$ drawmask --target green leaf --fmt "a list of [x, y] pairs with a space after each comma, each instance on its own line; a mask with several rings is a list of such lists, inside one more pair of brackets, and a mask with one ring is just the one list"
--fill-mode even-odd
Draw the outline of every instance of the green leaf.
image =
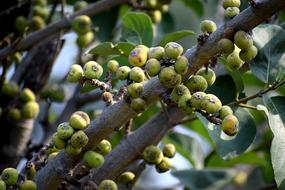
[[266, 106], [270, 106], [269, 108], [272, 112], [274, 114], [278, 114], [281, 118], [284, 124], [285, 122], [285, 97], [283, 96], [276, 96], [271, 98], [269, 99], [271, 99], [271, 103], [270, 103]]
[[235, 84], [236, 90], [236, 91], [240, 93], [241, 91], [242, 93], [244, 89], [244, 85], [240, 72], [237, 70], [234, 71], [228, 70], [229, 75], [231, 76]]
[[256, 126], [253, 118], [250, 113], [246, 110], [241, 108], [238, 108], [234, 114], [236, 115], [239, 121], [239, 127], [240, 129], [237, 135], [232, 139], [226, 139], [225, 137], [221, 136], [221, 127], [212, 123], [211, 123], [198, 113], [197, 114], [197, 115], [207, 129], [212, 139], [215, 142], [216, 146], [216, 150], [219, 155], [225, 160], [230, 159], [234, 159], [232, 158], [236, 157], [245, 151], [252, 143], [255, 137], [256, 133]]
[[184, 170], [173, 172], [172, 174], [176, 177], [186, 186], [192, 190], [202, 190], [200, 189], [207, 190], [219, 190], [231, 181], [235, 174], [236, 173], [232, 170], [217, 170], [206, 169], [202, 170]]
[[152, 23], [150, 17], [144, 13], [140, 13], [130, 12], [124, 16], [122, 20], [123, 24], [123, 34], [122, 39], [128, 42], [131, 42], [135, 44], [143, 44], [147, 46], [151, 46], [152, 45], [153, 35]]
[[255, 76], [265, 83], [271, 83], [275, 81], [277, 75], [285, 76], [285, 58], [284, 60], [285, 52], [285, 32], [280, 26], [276, 25], [262, 25], [253, 29], [253, 36], [254, 42], [258, 50], [258, 54], [254, 60], [250, 63], [250, 68]]
[[190, 35], [194, 35], [196, 33], [190, 30], [182, 30], [180, 31], [179, 31], [167, 34], [163, 37], [159, 43], [159, 46], [163, 46], [164, 47], [168, 42], [175, 41], [179, 40]]
[[180, 2], [181, 2], [185, 5], [191, 9], [200, 17], [204, 15], [204, 10], [203, 3], [199, 0], [180, 0]]
[[131, 50], [135, 47], [133, 44], [126, 42], [119, 42], [118, 44], [114, 44], [111, 42], [105, 42], [98, 45], [89, 51], [90, 54], [94, 54], [102, 56], [117, 55], [121, 55], [128, 56]]

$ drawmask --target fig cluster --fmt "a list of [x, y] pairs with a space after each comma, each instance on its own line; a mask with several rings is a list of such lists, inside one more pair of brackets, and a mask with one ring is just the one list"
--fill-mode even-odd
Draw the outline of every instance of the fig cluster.
[[224, 17], [230, 18], [230, 19], [234, 17], [240, 13], [240, 9], [239, 8], [241, 4], [240, 0], [223, 0], [223, 7], [225, 10], [224, 15], [226, 16]]

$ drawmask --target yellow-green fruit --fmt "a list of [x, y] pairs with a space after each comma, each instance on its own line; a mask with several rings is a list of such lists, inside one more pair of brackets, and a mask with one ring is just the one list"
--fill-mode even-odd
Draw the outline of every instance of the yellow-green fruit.
[[116, 72], [116, 78], [120, 80], [124, 80], [128, 78], [129, 74], [129, 72], [132, 70], [127, 66], [122, 66], [118, 68]]
[[49, 87], [48, 92], [48, 99], [49, 97], [50, 101], [59, 102], [63, 102], [65, 98], [65, 92], [64, 88], [60, 85], [56, 84], [53, 84], [53, 85]]
[[143, 70], [139, 67], [133, 67], [129, 73], [129, 79], [135, 82], [143, 82], [145, 78], [145, 75]]
[[76, 41], [77, 45], [81, 48], [85, 48], [86, 47], [93, 41], [94, 37], [94, 33], [91, 31], [84, 34], [80, 35], [79, 35]]
[[206, 79], [203, 76], [199, 75], [192, 75], [185, 84], [190, 91], [192, 93], [200, 91], [204, 91], [208, 88], [208, 84]]
[[240, 60], [239, 53], [235, 51], [234, 52], [228, 55], [226, 59], [226, 65], [228, 65], [230, 69], [235, 70], [235, 69], [239, 69], [244, 63], [241, 59]]
[[204, 33], [209, 33], [209, 34], [214, 32], [215, 30], [216, 32], [217, 27], [215, 23], [213, 21], [209, 20], [203, 20], [200, 24], [201, 31]]
[[241, 50], [245, 50], [249, 48], [253, 45], [253, 40], [251, 36], [244, 31], [239, 31], [235, 33], [234, 38], [234, 42], [238, 48], [239, 47]]
[[57, 135], [59, 138], [64, 140], [67, 139], [73, 135], [74, 131], [74, 129], [72, 128], [68, 122], [66, 122], [59, 124], [59, 126], [57, 128]]
[[233, 115], [229, 115], [225, 117], [222, 121], [222, 131], [226, 134], [230, 136], [235, 136], [233, 135], [237, 134], [238, 130], [238, 122], [239, 124], [237, 117]]
[[226, 9], [224, 13], [225, 17], [229, 18], [233, 18], [234, 17], [240, 13], [240, 9], [237, 7], [230, 7], [226, 8]]
[[62, 149], [65, 148], [66, 144], [66, 142], [58, 137], [57, 133], [55, 133], [52, 137], [52, 142], [54, 146], [58, 149]]
[[224, 38], [220, 40], [219, 39], [218, 46], [219, 50], [223, 53], [225, 54], [229, 54], [233, 52], [235, 48], [234, 44], [231, 40]]
[[233, 112], [231, 108], [232, 107], [230, 107], [226, 105], [222, 106], [222, 107], [219, 112], [219, 115], [221, 119], [224, 119], [226, 116], [234, 114], [233, 113]]
[[158, 4], [158, 0], [145, 0], [144, 3], [145, 1], [145, 6], [149, 8], [156, 8], [156, 7]]
[[88, 151], [84, 153], [83, 160], [84, 164], [89, 168], [97, 168], [103, 165], [104, 163], [104, 158], [101, 154], [97, 153], [94, 151]]
[[171, 59], [175, 59], [183, 53], [183, 47], [179, 44], [175, 42], [170, 42], [166, 44], [164, 48], [165, 53], [166, 57]]
[[208, 113], [212, 114], [217, 112], [222, 108], [222, 104], [218, 97], [214, 96], [216, 95], [211, 94], [207, 94], [202, 100], [201, 104], [201, 108]]
[[83, 68], [84, 72], [84, 76], [89, 79], [98, 79], [102, 76], [103, 72], [103, 69], [101, 65], [94, 61], [90, 61], [86, 63]]
[[19, 87], [18, 87], [17, 83], [16, 83], [12, 81], [4, 81], [4, 82], [1, 89], [2, 94], [4, 94], [11, 97], [15, 96], [19, 91]]
[[33, 101], [37, 100], [36, 99], [36, 97], [34, 93], [31, 89], [27, 88], [24, 88], [21, 93], [20, 96], [20, 100], [24, 102]]
[[103, 139], [97, 146], [95, 149], [95, 151], [103, 155], [104, 156], [111, 152], [112, 148], [112, 147], [111, 143], [107, 140]]
[[129, 63], [134, 66], [141, 67], [146, 64], [147, 58], [147, 52], [148, 52], [145, 48], [139, 47], [141, 48], [137, 47], [139, 48], [134, 48], [130, 53], [128, 59]]
[[223, 6], [225, 9], [229, 7], [240, 7], [241, 2], [239, 1], [241, 0], [224, 0], [223, 2]]
[[209, 68], [207, 69], [205, 67], [201, 68], [200, 70], [198, 70], [196, 74], [199, 75], [203, 76], [206, 80], [209, 87], [210, 86], [214, 83], [216, 79], [216, 75], [214, 71], [213, 70]]
[[109, 62], [108, 60], [107, 66], [108, 70], [114, 73], [118, 70], [119, 66], [119, 65], [118, 61], [114, 60], [110, 60]]
[[239, 54], [240, 59], [244, 61], [249, 61], [255, 58], [258, 52], [257, 48], [253, 45], [251, 47], [245, 50], [241, 50]]
[[153, 47], [149, 48], [148, 54], [148, 58], [150, 59], [153, 58], [159, 60], [163, 58], [164, 54], [164, 52], [165, 52], [163, 47], [159, 46], [155, 47]]
[[128, 171], [123, 173], [118, 177], [118, 182], [122, 184], [126, 185], [133, 181], [135, 177], [135, 174], [132, 172]]
[[166, 144], [163, 149], [163, 154], [165, 157], [172, 158], [174, 157], [176, 153], [176, 149], [174, 145], [172, 144]]
[[37, 5], [33, 7], [33, 13], [32, 11], [34, 17], [35, 16], [39, 16], [43, 18], [47, 17], [49, 13], [49, 12], [48, 8]]
[[77, 155], [80, 154], [80, 153], [82, 149], [83, 148], [76, 148], [71, 145], [72, 144], [67, 144], [67, 146], [65, 148], [66, 153], [71, 156]]
[[144, 89], [143, 85], [140, 83], [134, 83], [130, 84], [127, 88], [128, 94], [133, 98], [138, 98], [143, 93]]
[[192, 114], [194, 110], [194, 109], [191, 102], [191, 96], [190, 94], [186, 94], [182, 96], [181, 96], [178, 101], [178, 107], [179, 107], [188, 114]]
[[176, 86], [177, 82], [177, 75], [178, 75], [175, 70], [173, 66], [169, 66], [171, 67], [166, 67], [161, 70], [158, 76], [160, 82], [163, 86], [168, 88], [168, 87], [170, 88]]
[[28, 27], [29, 23], [27, 19], [23, 16], [18, 16], [15, 21], [15, 27], [17, 31], [21, 34], [25, 32], [25, 29]]
[[155, 166], [157, 172], [159, 173], [163, 173], [167, 171], [171, 168], [172, 165], [170, 159], [166, 157], [163, 157], [162, 161], [158, 164], [156, 166], [156, 168]]
[[83, 132], [85, 131], [80, 130], [76, 132], [71, 136], [70, 140], [70, 144], [75, 148], [81, 148], [86, 146], [88, 142], [88, 136]]
[[78, 64], [73, 64], [71, 67], [67, 77], [68, 82], [74, 82], [74, 83], [79, 81], [83, 76], [83, 72], [84, 74], [82, 66]]
[[47, 5], [47, 0], [34, 0], [33, 4], [34, 2], [34, 5], [42, 6], [43, 7]]
[[12, 121], [16, 122], [21, 120], [21, 114], [20, 110], [16, 108], [13, 108], [9, 110], [8, 114], [8, 118]]
[[176, 103], [178, 103], [179, 100], [181, 96], [186, 95], [190, 95], [190, 92], [188, 88], [184, 85], [181, 84], [177, 86], [172, 90], [171, 96], [171, 100]]
[[178, 74], [182, 74], [182, 75], [187, 73], [189, 65], [188, 60], [185, 56], [179, 56], [176, 61], [174, 66], [175, 70]]
[[2, 179], [6, 184], [7, 185], [11, 186], [16, 184], [18, 179], [19, 173], [18, 175], [18, 171], [14, 168], [7, 168], [3, 170], [1, 176]]
[[6, 190], [6, 185], [4, 181], [2, 180], [0, 180], [0, 190]]
[[138, 45], [134, 48], [141, 48], [148, 52], [149, 50], [150, 49], [146, 46], [141, 44], [139, 45]]
[[80, 34], [84, 34], [90, 31], [91, 29], [92, 22], [91, 21], [90, 17], [85, 15], [81, 15], [79, 16], [78, 16], [73, 20], [71, 26], [72, 24], [72, 28], [76, 33]]
[[160, 10], [152, 10], [154, 11], [149, 11], [147, 12], [151, 19], [154, 24], [160, 23], [162, 19], [162, 14]]
[[78, 129], [80, 130], [84, 129], [88, 126], [90, 122], [90, 118], [89, 118], [88, 114], [82, 111], [77, 111], [73, 113], [70, 118], [69, 121], [70, 126], [74, 128], [74, 129]]
[[40, 110], [39, 104], [38, 103], [33, 101], [30, 101], [26, 103], [23, 106], [21, 112], [22, 110], [22, 114], [23, 118], [28, 119], [34, 118], [37, 117], [38, 114]]
[[29, 25], [29, 29], [32, 31], [36, 31], [41, 29], [45, 27], [46, 26], [45, 22], [43, 18], [39, 16], [33, 16], [31, 20]]
[[145, 101], [141, 98], [135, 98], [131, 100], [131, 102], [130, 106], [135, 112], [139, 113], [145, 111], [146, 107], [146, 105]]
[[50, 161], [55, 157], [57, 156], [59, 152], [54, 152], [48, 155], [48, 161]]
[[202, 92], [194, 92], [196, 93], [192, 94], [191, 99], [191, 105], [196, 109], [201, 109], [201, 103], [204, 97], [205, 95], [206, 97], [206, 93]]
[[105, 180], [101, 181], [98, 187], [98, 190], [118, 190], [117, 184], [113, 181], [111, 180]]
[[19, 189], [22, 190], [36, 190], [37, 188], [37, 186], [35, 182], [31, 180], [27, 180], [25, 181], [19, 185]]
[[19, 52], [15, 52], [12, 56], [12, 62], [16, 62], [14, 63], [19, 64], [22, 60], [22, 54]]
[[153, 145], [149, 145], [151, 146], [146, 147], [143, 152], [143, 158], [146, 163], [151, 164], [155, 164], [155, 165], [160, 163], [161, 162], [163, 158], [163, 154], [161, 150], [157, 147]]
[[87, 8], [88, 2], [84, 1], [78, 1], [74, 4], [73, 11], [75, 12], [79, 11], [85, 8], [86, 6]]
[[36, 170], [35, 164], [34, 163], [30, 163], [29, 166], [30, 167], [26, 167], [27, 169], [27, 179], [32, 180], [36, 174], [37, 171]]
[[151, 58], [146, 62], [145, 67], [146, 71], [149, 75], [150, 76], [154, 76], [158, 75], [161, 69], [161, 65], [159, 61], [158, 60], [154, 58]]
[[248, 177], [249, 177], [247, 172], [243, 171], [238, 171], [236, 175], [232, 180], [232, 181], [236, 186], [240, 186], [240, 187], [245, 185], [247, 183]]
[[169, 5], [164, 4], [166, 5], [160, 4], [157, 6], [157, 9], [163, 13], [165, 13], [169, 11]]

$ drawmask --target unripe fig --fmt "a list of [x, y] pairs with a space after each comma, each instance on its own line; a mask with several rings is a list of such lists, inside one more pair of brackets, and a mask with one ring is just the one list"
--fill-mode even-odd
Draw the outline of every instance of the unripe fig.
[[68, 82], [78, 82], [83, 76], [83, 69], [81, 65], [77, 64], [74, 64], [72, 65], [67, 77]]
[[2, 180], [0, 180], [0, 190], [6, 190], [6, 185], [4, 181]]
[[131, 102], [130, 106], [135, 112], [139, 113], [145, 111], [146, 107], [145, 108], [146, 104], [145, 101], [141, 98], [135, 98], [131, 100]]
[[30, 102], [25, 103], [23, 106], [21, 111], [22, 113], [23, 118], [28, 119], [34, 118], [37, 117], [38, 114], [40, 110], [39, 104], [38, 103], [33, 101], [28, 101]]
[[179, 78], [176, 77], [180, 76], [180, 78], [182, 77], [178, 74], [177, 74], [173, 66], [169, 66], [171, 67], [166, 67], [161, 70], [158, 76], [160, 82], [163, 86], [167, 88], [171, 88], [177, 85]]
[[172, 90], [171, 96], [171, 100], [176, 103], [178, 103], [179, 100], [181, 96], [186, 95], [190, 95], [190, 92], [188, 88], [184, 85], [181, 84], [177, 86]]
[[88, 142], [88, 136], [83, 132], [85, 131], [80, 130], [76, 132], [71, 136], [70, 140], [70, 144], [75, 148], [81, 148], [86, 146]]
[[91, 29], [92, 22], [91, 21], [90, 17], [85, 15], [81, 15], [76, 17], [75, 18], [72, 22], [72, 28], [76, 33], [80, 34], [84, 34], [90, 31]]
[[210, 86], [214, 83], [216, 79], [216, 75], [214, 71], [210, 68], [208, 68], [208, 69], [204, 67], [202, 68], [199, 70], [198, 70], [196, 74], [202, 76], [206, 79], [208, 86]]
[[253, 45], [251, 47], [245, 50], [241, 50], [239, 54], [240, 59], [244, 61], [249, 61], [255, 58], [258, 53], [258, 52], [257, 48]]
[[163, 157], [162, 161], [158, 164], [156, 166], [156, 168], [155, 166], [157, 172], [159, 173], [163, 173], [167, 171], [171, 168], [172, 165], [170, 159], [166, 157]]
[[164, 52], [165, 52], [163, 47], [159, 46], [155, 47], [153, 47], [149, 48], [148, 54], [148, 58], [150, 59], [153, 58], [159, 60], [163, 58], [164, 54]]
[[112, 147], [111, 143], [107, 140], [103, 139], [97, 146], [95, 149], [95, 151], [103, 155], [104, 156], [111, 152], [112, 148]]
[[135, 82], [143, 82], [145, 78], [145, 75], [143, 70], [139, 67], [133, 67], [129, 73], [129, 79]]
[[134, 180], [135, 176], [136, 175], [132, 172], [128, 171], [123, 173], [118, 177], [118, 182], [122, 184], [126, 185], [130, 183]]
[[57, 133], [55, 133], [54, 135], [53, 133], [52, 140], [53, 144], [57, 149], [61, 149], [65, 148], [66, 144], [66, 142], [58, 137]]
[[77, 12], [83, 9], [88, 6], [88, 2], [81, 0], [83, 1], [78, 1], [74, 4], [73, 9], [74, 12]]
[[88, 114], [82, 111], [77, 111], [75, 112], [71, 115], [71, 116], [69, 120], [70, 126], [74, 128], [75, 129], [80, 130], [84, 129], [88, 126], [90, 122], [90, 118], [89, 118]]
[[143, 93], [144, 89], [143, 85], [140, 83], [134, 83], [130, 84], [127, 88], [128, 94], [133, 98], [138, 98]]
[[192, 94], [191, 99], [191, 105], [196, 109], [201, 109], [201, 103], [203, 99], [206, 95], [206, 93], [202, 92], [194, 92], [196, 93]]
[[18, 16], [15, 21], [15, 27], [20, 34], [23, 34], [24, 33], [26, 28], [28, 27], [29, 23], [27, 19], [23, 16]]
[[234, 114], [233, 113], [233, 112], [231, 108], [232, 107], [230, 107], [226, 105], [225, 105], [223, 106], [222, 107], [220, 111], [219, 110], [219, 115], [221, 119], [224, 119], [226, 116]]
[[30, 89], [28, 88], [24, 88], [21, 93], [20, 96], [20, 100], [24, 102], [33, 101], [37, 100], [36, 99], [34, 92]]
[[132, 70], [127, 66], [121, 66], [121, 68], [120, 66], [116, 72], [116, 77], [120, 80], [124, 80], [128, 78], [129, 74], [129, 72]]
[[162, 14], [160, 10], [151, 10], [153, 11], [149, 11], [147, 12], [151, 19], [154, 24], [160, 23], [162, 19]]
[[19, 64], [22, 60], [22, 54], [19, 52], [15, 52], [12, 56], [12, 62], [15, 62], [13, 63]]
[[94, 38], [94, 33], [91, 31], [88, 32], [84, 34], [80, 35], [79, 35], [76, 41], [76, 42], [78, 46], [78, 47], [83, 48], [87, 47], [93, 40]]
[[97, 153], [94, 151], [88, 151], [84, 153], [83, 160], [84, 164], [89, 168], [97, 168], [103, 165], [104, 163], [104, 158], [101, 154]]
[[207, 81], [203, 76], [199, 75], [192, 75], [185, 84], [190, 91], [192, 93], [200, 91], [205, 91], [207, 89], [208, 85]]
[[113, 181], [111, 180], [105, 180], [101, 181], [98, 187], [98, 190], [118, 190], [117, 184]]
[[159, 4], [157, 8], [157, 9], [163, 13], [167, 13], [169, 10], [169, 5], [164, 4], [166, 5], [160, 4]]
[[82, 149], [83, 148], [76, 148], [71, 145], [72, 144], [67, 144], [67, 146], [65, 148], [66, 153], [71, 156], [77, 155], [80, 154], [80, 153]]
[[207, 94], [202, 100], [201, 104], [201, 108], [208, 113], [212, 114], [217, 112], [222, 108], [222, 104], [218, 97], [214, 96], [216, 95], [211, 94]]
[[7, 185], [11, 186], [16, 184], [18, 179], [19, 173], [18, 175], [18, 171], [14, 168], [7, 168], [3, 170], [1, 176], [2, 179], [6, 184]]
[[4, 81], [4, 82], [1, 89], [2, 94], [4, 94], [11, 97], [15, 96], [19, 91], [19, 87], [18, 87], [17, 83], [16, 83], [12, 81]]
[[35, 0], [33, 1], [34, 5], [43, 6], [41, 7], [47, 6], [47, 0]]
[[172, 144], [166, 144], [163, 149], [163, 154], [165, 157], [172, 158], [174, 157], [176, 153], [176, 149], [174, 145]]
[[166, 57], [171, 59], [175, 59], [183, 53], [183, 47], [179, 44], [175, 42], [170, 42], [166, 44], [164, 48], [165, 53]]
[[119, 66], [119, 65], [118, 61], [114, 60], [109, 60], [107, 64], [107, 68], [110, 69], [108, 70], [114, 73], [118, 70]]
[[138, 47], [136, 48], [134, 48], [130, 53], [128, 59], [129, 63], [134, 66], [138, 67], [142, 67], [146, 63], [147, 59], [147, 53], [148, 51], [144, 48], [140, 47], [140, 48]]
[[253, 40], [251, 36], [244, 31], [239, 31], [235, 33], [234, 38], [234, 42], [238, 48], [239, 47], [241, 50], [245, 50], [249, 48], [253, 45]]
[[50, 161], [55, 157], [57, 156], [59, 152], [54, 152], [50, 154], [49, 154], [47, 159], [49, 160], [47, 161]]
[[175, 70], [177, 73], [182, 75], [187, 73], [188, 68], [189, 66], [188, 59], [184, 56], [179, 56], [176, 61], [174, 66]]
[[186, 94], [182, 96], [181, 96], [178, 101], [178, 107], [179, 107], [188, 114], [192, 114], [194, 110], [194, 109], [191, 102], [191, 96], [190, 94]]
[[241, 0], [224, 0], [223, 2], [223, 6], [225, 9], [229, 7], [240, 7], [241, 2], [239, 1]]
[[103, 69], [101, 65], [94, 61], [88, 61], [84, 66], [83, 68], [84, 72], [84, 76], [89, 79], [98, 79], [102, 76], [103, 72]]
[[56, 84], [54, 84], [48, 88], [47, 98], [51, 101], [56, 102], [63, 102], [65, 98], [65, 92], [64, 88], [60, 85]]
[[155, 165], [160, 163], [161, 162], [163, 158], [163, 154], [161, 150], [157, 147], [153, 145], [149, 145], [151, 146], [146, 147], [143, 152], [143, 158], [146, 163], [151, 164], [155, 164]]
[[147, 53], [149, 50], [150, 49], [146, 46], [141, 44], [139, 45], [138, 45], [134, 48], [141, 48], [145, 50]]
[[240, 9], [237, 7], [230, 7], [226, 8], [226, 9], [224, 13], [225, 17], [229, 18], [233, 18], [234, 17], [240, 13]]
[[57, 128], [57, 135], [60, 139], [64, 140], [67, 139], [73, 135], [74, 131], [74, 130], [70, 125], [68, 122], [66, 122], [59, 124], [59, 126]]
[[204, 33], [208, 33], [209, 34], [214, 32], [215, 30], [216, 32], [217, 27], [215, 23], [213, 21], [209, 20], [203, 20], [200, 24], [201, 31]]
[[27, 179], [32, 180], [36, 174], [37, 170], [36, 172], [36, 167], [34, 163], [31, 162], [29, 165], [30, 166], [25, 168], [27, 168]]
[[35, 182], [31, 180], [27, 180], [25, 181], [19, 185], [19, 189], [22, 190], [37, 190], [37, 186]]
[[234, 51], [234, 52], [228, 55], [226, 59], [226, 63], [229, 67], [230, 68], [233, 70], [238, 69], [245, 63], [241, 60], [237, 51]]
[[37, 5], [35, 7], [34, 5], [32, 12], [33, 10], [32, 14], [33, 12], [33, 16], [39, 16], [43, 18], [46, 18], [48, 16], [49, 12], [48, 8], [46, 7], [44, 7]]
[[29, 29], [32, 31], [36, 31], [41, 29], [45, 27], [46, 26], [45, 22], [43, 18], [39, 16], [33, 16], [29, 24]]
[[246, 171], [238, 171], [237, 173], [232, 180], [233, 184], [240, 187], [245, 185], [247, 183], [249, 175]]
[[13, 108], [9, 110], [8, 115], [9, 120], [13, 121], [14, 122], [20, 121], [21, 119], [21, 114], [20, 110], [16, 108]]
[[237, 118], [235, 118], [237, 117], [233, 115], [229, 115], [225, 117], [222, 122], [222, 131], [226, 134], [230, 136], [235, 136], [233, 135], [237, 134], [238, 130], [238, 125], [239, 123]]
[[158, 75], [161, 69], [161, 65], [159, 61], [158, 60], [154, 58], [151, 58], [146, 62], [145, 67], [146, 71], [149, 75], [150, 76], [154, 76]]
[[144, 3], [145, 1], [145, 6], [149, 8], [156, 8], [158, 4], [158, 0], [145, 0]]
[[233, 52], [235, 48], [234, 44], [231, 40], [224, 38], [220, 40], [219, 39], [218, 46], [219, 50], [223, 53], [225, 54], [229, 54]]

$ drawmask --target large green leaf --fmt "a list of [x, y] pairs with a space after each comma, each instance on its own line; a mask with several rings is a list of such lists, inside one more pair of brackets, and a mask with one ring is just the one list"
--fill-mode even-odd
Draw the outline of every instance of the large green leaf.
[[128, 56], [131, 50], [135, 47], [133, 44], [126, 42], [119, 42], [118, 44], [114, 44], [111, 42], [105, 42], [98, 45], [92, 49], [91, 49], [89, 53], [92, 54], [94, 54], [102, 56], [117, 55], [121, 55]]
[[216, 150], [219, 155], [225, 160], [234, 158], [242, 153], [250, 146], [254, 139], [256, 134], [256, 126], [253, 118], [250, 113], [246, 110], [241, 108], [238, 108], [234, 114], [236, 115], [239, 121], [239, 127], [240, 129], [237, 135], [232, 139], [230, 139], [222, 138], [221, 133], [221, 127], [212, 123], [211, 123], [198, 113], [197, 115], [207, 129], [213, 141], [215, 142], [216, 146]]
[[283, 96], [276, 96], [271, 98], [271, 103], [269, 104], [266, 105], [271, 107], [269, 107], [273, 114], [278, 114], [281, 118], [284, 124], [285, 122], [285, 97]]
[[151, 46], [152, 44], [153, 36], [153, 32], [152, 23], [150, 17], [144, 13], [140, 13], [130, 12], [123, 17], [122, 21], [123, 25], [122, 40], [136, 44], [143, 44], [147, 46]]
[[189, 30], [182, 30], [180, 31], [179, 31], [167, 34], [163, 37], [159, 43], [160, 46], [165, 46], [168, 42], [175, 41], [179, 40], [190, 35], [194, 35], [195, 33], [193, 31]]
[[184, 170], [173, 172], [172, 174], [176, 177], [186, 186], [192, 190], [202, 190], [200, 189], [207, 190], [217, 190], [222, 189], [222, 187], [229, 183], [234, 176], [235, 174], [236, 173], [232, 170], [214, 170], [208, 169], [206, 170]]
[[276, 25], [262, 25], [257, 27], [253, 30], [253, 36], [254, 42], [258, 50], [258, 54], [255, 59], [251, 62], [250, 67], [254, 75], [258, 78], [265, 83], [271, 83], [275, 81], [277, 75], [285, 75], [285, 32], [280, 26]]
[[182, 3], [194, 11], [197, 15], [201, 17], [202, 16], [204, 15], [204, 10], [203, 3], [199, 0], [180, 0]]

